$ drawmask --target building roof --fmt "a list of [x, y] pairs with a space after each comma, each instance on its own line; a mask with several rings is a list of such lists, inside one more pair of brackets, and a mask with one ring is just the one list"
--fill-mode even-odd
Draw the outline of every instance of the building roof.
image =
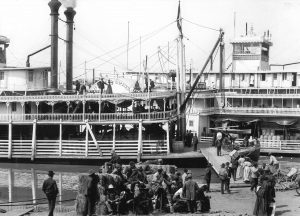
[[231, 41], [232, 44], [239, 43], [269, 43], [267, 44], [272, 45], [272, 42], [270, 41], [270, 37], [262, 36], [250, 35], [246, 35], [248, 36], [242, 36], [235, 38]]

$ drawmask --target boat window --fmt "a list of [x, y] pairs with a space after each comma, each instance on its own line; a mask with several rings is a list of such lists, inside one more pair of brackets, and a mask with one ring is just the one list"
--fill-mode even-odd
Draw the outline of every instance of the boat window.
[[241, 74], [241, 81], [244, 81], [245, 77], [245, 74]]
[[193, 127], [195, 125], [193, 123], [195, 122], [193, 120], [189, 120], [189, 127]]
[[273, 74], [273, 79], [276, 80], [277, 80], [277, 74], [275, 74], [277, 73]]
[[231, 77], [232, 80], [235, 80], [235, 74], [232, 74]]
[[17, 110], [16, 102], [12, 102], [11, 106], [12, 104], [12, 112], [16, 112]]
[[266, 79], [266, 74], [262, 73], [264, 74], [261, 74], [261, 81], [265, 81]]
[[4, 72], [2, 72], [4, 71], [0, 72], [0, 80], [4, 80]]
[[287, 73], [283, 73], [282, 76], [282, 80], [287, 80]]
[[31, 83], [33, 80], [33, 71], [28, 71], [28, 79]]

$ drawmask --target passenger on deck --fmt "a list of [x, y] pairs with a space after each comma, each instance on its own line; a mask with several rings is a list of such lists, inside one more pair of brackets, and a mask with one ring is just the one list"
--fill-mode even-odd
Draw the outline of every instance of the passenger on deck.
[[183, 171], [185, 172], [182, 174], [182, 179], [183, 185], [185, 183], [185, 179], [187, 175], [188, 171], [187, 167], [186, 169], [185, 167]]
[[97, 84], [97, 85], [100, 90], [101, 94], [102, 94], [105, 87], [105, 85], [107, 85], [106, 81], [105, 83], [102, 77], [101, 79]]
[[198, 139], [197, 135], [195, 134], [192, 139], [192, 143], [193, 145], [194, 151], [197, 151]]
[[[225, 165], [223, 162], [221, 165], [221, 169], [219, 171], [219, 177], [221, 181], [221, 193], [224, 194], [224, 186], [227, 190], [228, 189], [230, 188], [226, 188], [226, 186], [228, 175], [226, 168], [225, 170]], [[230, 193], [229, 189], [228, 192], [229, 193]]]
[[244, 165], [245, 159], [243, 155], [242, 154], [238, 160], [239, 168], [239, 178], [243, 179], [244, 173]]
[[227, 172], [227, 177], [225, 187], [226, 190], [230, 192], [230, 181], [232, 174], [232, 170], [229, 162], [226, 162], [225, 167], [225, 168]]
[[131, 176], [133, 172], [133, 171], [137, 169], [134, 162], [132, 161], [129, 162], [129, 167], [127, 167], [126, 171], [125, 169], [125, 174], [127, 177], [128, 180]]
[[217, 148], [217, 156], [221, 156], [221, 152], [222, 142], [222, 133], [218, 132], [217, 135], [217, 137], [215, 145]]

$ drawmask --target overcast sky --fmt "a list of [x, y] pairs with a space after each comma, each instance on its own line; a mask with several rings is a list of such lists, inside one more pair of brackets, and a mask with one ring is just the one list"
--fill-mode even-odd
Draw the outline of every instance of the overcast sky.
[[[176, 23], [178, 0], [77, 0], [74, 37], [74, 70], [75, 76], [84, 73], [84, 62], [87, 61], [86, 68], [96, 68], [97, 73], [104, 71], [111, 72], [114, 68], [118, 71], [125, 71], [127, 66], [126, 47], [129, 21], [129, 37], [130, 41], [129, 60], [129, 69], [139, 71], [140, 51], [143, 60], [147, 54], [149, 59], [148, 66], [151, 70], [159, 70], [168, 66], [159, 64], [157, 51], [159, 46], [166, 52], [169, 42], [169, 50], [171, 61], [175, 64], [176, 52], [176, 45], [175, 40], [178, 35]], [[181, 0], [181, 6], [183, 21], [183, 32], [185, 36], [184, 42], [186, 46], [186, 56], [187, 66], [191, 63], [194, 68], [201, 68], [206, 58], [218, 36], [218, 32], [200, 27], [201, 25], [216, 29], [223, 28], [225, 32], [226, 52], [226, 59], [231, 55], [231, 48], [229, 41], [234, 37], [234, 12], [236, 12], [236, 35], [241, 35], [245, 33], [245, 23], [248, 22], [248, 27], [252, 25], [256, 34], [261, 35], [269, 29], [272, 35], [273, 46], [271, 50], [271, 63], [284, 63], [300, 61], [300, 2], [295, 0], [187, 0]], [[8, 66], [25, 66], [26, 56], [39, 49], [50, 44], [50, 10], [48, 6], [49, 0], [0, 0], [0, 34], [8, 37], [11, 41], [8, 51]], [[32, 66], [50, 65], [50, 49], [31, 58]], [[62, 74], [65, 69], [65, 42], [59, 41], [59, 58]], [[59, 22], [59, 34], [61, 38], [65, 38], [65, 23]], [[60, 9], [60, 18], [65, 20], [63, 5]], [[230, 64], [230, 57], [226, 64]], [[139, 42], [141, 36], [141, 47]], [[169, 67], [172, 68], [172, 62]]]

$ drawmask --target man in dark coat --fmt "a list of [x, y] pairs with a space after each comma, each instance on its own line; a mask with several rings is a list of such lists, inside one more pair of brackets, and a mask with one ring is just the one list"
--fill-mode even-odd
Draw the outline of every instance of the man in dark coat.
[[88, 185], [86, 193], [87, 202], [86, 203], [86, 211], [88, 216], [91, 216], [96, 213], [95, 212], [96, 208], [95, 210], [96, 203], [99, 199], [100, 197], [98, 189], [98, 184], [100, 180], [98, 175], [96, 175], [94, 170], [90, 170], [89, 173], [89, 178]]
[[198, 139], [197, 135], [195, 134], [192, 138], [192, 144], [194, 148], [194, 151], [197, 151]]
[[43, 184], [42, 189], [44, 193], [45, 193], [48, 200], [49, 212], [48, 216], [53, 216], [53, 214], [55, 207], [56, 198], [58, 193], [59, 193], [56, 182], [53, 178], [54, 174], [56, 174], [52, 171], [49, 171], [48, 174], [49, 178], [43, 182]]
[[207, 185], [206, 190], [207, 188], [206, 192], [210, 192], [210, 185], [211, 179], [212, 169], [212, 165], [209, 163], [208, 162], [207, 168], [205, 170], [205, 178]]
[[114, 164], [112, 165], [119, 164], [120, 164], [121, 160], [120, 162], [120, 155], [119, 157], [113, 148], [111, 151], [111, 158], [110, 163]]
[[183, 197], [185, 197], [187, 201], [188, 207], [188, 211], [192, 213], [194, 213], [197, 209], [196, 202], [196, 198], [197, 192], [199, 189], [199, 188], [198, 184], [194, 181], [192, 179], [192, 174], [188, 174], [187, 176], [187, 180], [184, 184], [183, 189]]
[[105, 85], [107, 85], [106, 81], [105, 83], [102, 77], [101, 79], [97, 84], [98, 88], [100, 89], [101, 93], [102, 94], [105, 87]]

